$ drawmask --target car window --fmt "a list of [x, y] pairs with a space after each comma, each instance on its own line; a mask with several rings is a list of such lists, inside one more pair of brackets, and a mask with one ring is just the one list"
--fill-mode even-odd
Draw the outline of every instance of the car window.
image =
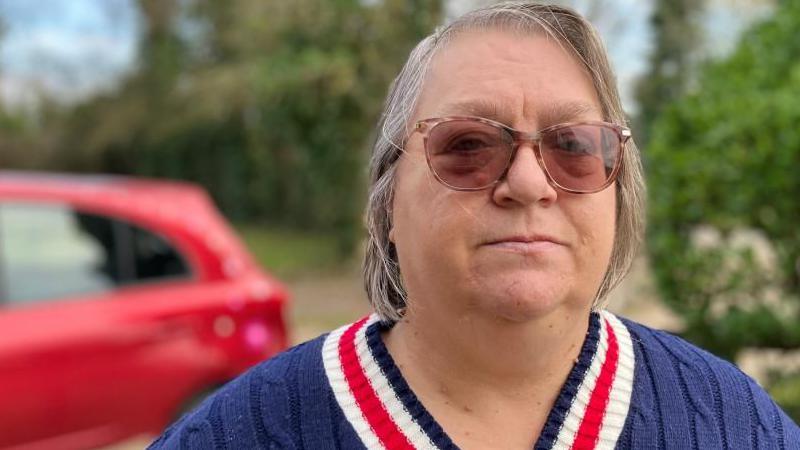
[[190, 272], [184, 259], [177, 250], [173, 247], [162, 237], [134, 225], [126, 225], [129, 231], [133, 249], [134, 272], [127, 282], [141, 282], [152, 281], [165, 278], [188, 277]]
[[178, 252], [161, 237], [134, 225], [104, 216], [80, 212], [66, 205], [17, 203], [0, 204], [0, 267], [3, 271], [6, 303], [18, 304], [105, 291], [119, 286], [162, 279], [189, 276], [188, 266]]

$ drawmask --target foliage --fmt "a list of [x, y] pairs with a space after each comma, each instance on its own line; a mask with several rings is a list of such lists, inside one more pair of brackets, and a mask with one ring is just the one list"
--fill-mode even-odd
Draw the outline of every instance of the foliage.
[[800, 374], [794, 374], [787, 377], [783, 377], [770, 384], [769, 393], [787, 414], [796, 422], [800, 422]]
[[696, 53], [700, 47], [701, 33], [699, 26], [699, 15], [702, 11], [705, 1], [689, 0], [656, 0], [650, 21], [654, 39], [653, 47], [649, 56], [647, 73], [639, 79], [635, 87], [635, 91], [638, 107], [638, 112], [636, 117], [637, 141], [640, 146], [646, 146], [649, 140], [649, 128], [660, 114], [667, 99], [674, 99], [685, 92], [695, 65]]
[[800, 180], [795, 169], [800, 166], [800, 76], [800, 40], [796, 39], [800, 23], [800, 2], [783, 2], [774, 17], [746, 32], [734, 53], [729, 58], [703, 67], [696, 91], [670, 104], [654, 125], [651, 144], [646, 154], [651, 202], [648, 244], [658, 284], [667, 303], [686, 320], [686, 337], [729, 358], [744, 346], [791, 348], [800, 345], [798, 302], [800, 298], [800, 233], [796, 230], [800, 212]]
[[[5, 110], [0, 104], [0, 169], [6, 169], [10, 168], [28, 170], [41, 167], [47, 164], [47, 154], [52, 148], [53, 136], [46, 133], [41, 133], [36, 120], [28, 115], [12, 110]], [[39, 117], [42, 121], [46, 121], [53, 117], [56, 113], [51, 103], [43, 101], [40, 108]]]
[[143, 21], [137, 69], [115, 90], [63, 111], [60, 119], [48, 123], [48, 134], [57, 137], [49, 168], [73, 171], [99, 171], [187, 179], [205, 185], [226, 214], [235, 219], [334, 232], [343, 255], [354, 247], [359, 232], [365, 153], [387, 86], [412, 46], [439, 22], [440, 0], [389, 0], [365, 2], [360, 0], [240, 0], [232, 3], [213, 0], [137, 0]]

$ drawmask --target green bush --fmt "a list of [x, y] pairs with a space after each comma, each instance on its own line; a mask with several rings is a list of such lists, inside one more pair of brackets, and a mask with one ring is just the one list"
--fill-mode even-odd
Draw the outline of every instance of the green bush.
[[667, 303], [686, 321], [685, 337], [727, 358], [734, 358], [738, 350], [746, 346], [792, 348], [800, 344], [798, 301], [800, 290], [800, 172], [800, 38], [800, 2], [782, 2], [774, 16], [745, 33], [734, 52], [725, 59], [702, 67], [693, 91], [669, 105], [650, 130], [651, 142], [645, 153], [650, 199], [648, 246], [659, 289]]
[[800, 422], [800, 372], [781, 379], [777, 380], [770, 384], [769, 393], [787, 414], [796, 422]]

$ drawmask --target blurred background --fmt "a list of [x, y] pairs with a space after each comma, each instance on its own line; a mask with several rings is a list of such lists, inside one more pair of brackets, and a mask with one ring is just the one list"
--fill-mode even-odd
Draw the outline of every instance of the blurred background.
[[[15, 376], [21, 390], [37, 388], [23, 370], [28, 363], [48, 372], [51, 379], [63, 376], [42, 351], [21, 361], [31, 337], [8, 337], [18, 323], [39, 323], [82, 302], [87, 309], [113, 295], [159, 297], [158, 308], [124, 312], [125, 317], [179, 317], [165, 311], [165, 298], [190, 305], [194, 295], [175, 290], [214, 286], [222, 300], [205, 299], [210, 315], [189, 327], [197, 333], [210, 332], [198, 347], [224, 345], [229, 370], [216, 373], [213, 383], [194, 383], [204, 393], [253, 361], [229, 356], [241, 350], [229, 341], [241, 333], [243, 345], [273, 345], [260, 359], [287, 345], [310, 338], [369, 312], [359, 277], [366, 158], [386, 89], [415, 43], [450, 18], [488, 0], [0, 0], [0, 267], [8, 272], [0, 283], [0, 379]], [[764, 385], [795, 420], [800, 420], [800, 236], [800, 175], [800, 0], [563, 0], [593, 21], [607, 45], [649, 180], [648, 240], [627, 281], [614, 293], [610, 309], [653, 326], [665, 328], [735, 362]], [[123, 440], [120, 448], [139, 448], [189, 400], [175, 398], [159, 419], [111, 432], [117, 424], [73, 425], [72, 440], [58, 441], [58, 434], [36, 437], [37, 423], [24, 439], [0, 426], [0, 448], [88, 448]], [[267, 313], [241, 306], [260, 301], [270, 306], [275, 322], [251, 328], [252, 318]], [[87, 261], [87, 280], [77, 277], [80, 261]], [[102, 427], [104, 440], [85, 437]], [[58, 245], [42, 241], [43, 235], [58, 236]], [[205, 314], [194, 306], [179, 316]], [[131, 178], [84, 176], [90, 174], [127, 175]], [[143, 292], [142, 285], [169, 291]], [[88, 369], [75, 369], [79, 381]], [[54, 397], [42, 397], [50, 410]], [[37, 267], [36, 253], [48, 268]], [[56, 404], [68, 405], [61, 392]]]

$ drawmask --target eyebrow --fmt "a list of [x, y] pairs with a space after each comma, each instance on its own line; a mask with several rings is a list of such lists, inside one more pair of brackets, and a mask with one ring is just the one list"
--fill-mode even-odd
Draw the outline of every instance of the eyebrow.
[[442, 117], [460, 115], [464, 115], [480, 117], [503, 123], [510, 123], [513, 116], [511, 109], [504, 103], [499, 103], [483, 99], [472, 99], [468, 100], [458, 101], [446, 104], [437, 110], [438, 117]]
[[561, 123], [578, 121], [587, 118], [587, 116], [594, 114], [602, 115], [601, 111], [594, 105], [580, 101], [567, 101], [565, 102], [550, 105], [542, 111], [538, 118], [541, 127], [549, 126]]
[[[510, 124], [514, 115], [511, 108], [505, 103], [482, 99], [471, 99], [446, 104], [437, 110], [438, 117], [443, 117], [457, 115], [465, 115], [482, 117], [506, 124]], [[587, 115], [594, 114], [602, 115], [600, 111], [595, 105], [580, 101], [565, 101], [544, 107], [538, 114], [539, 127], [542, 128], [561, 123], [577, 121], [585, 119]]]

